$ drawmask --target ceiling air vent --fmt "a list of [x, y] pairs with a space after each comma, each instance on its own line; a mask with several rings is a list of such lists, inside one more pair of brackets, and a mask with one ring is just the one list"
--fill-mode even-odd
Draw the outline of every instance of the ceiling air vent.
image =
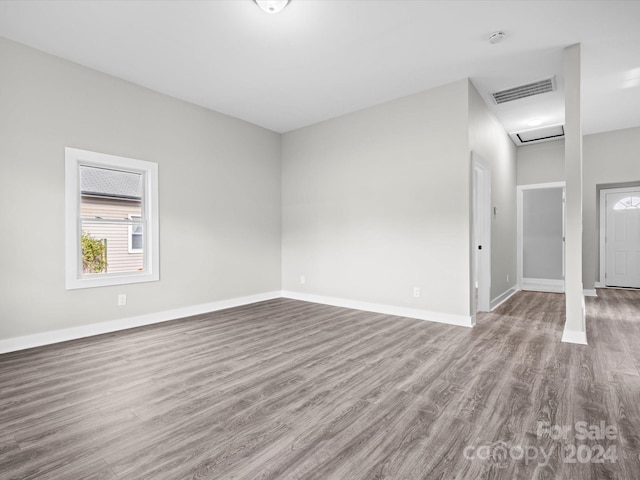
[[492, 93], [492, 97], [497, 104], [500, 104], [528, 97], [544, 93], [555, 91], [555, 77], [551, 77], [543, 80]]
[[518, 146], [529, 144], [564, 139], [564, 125], [557, 125], [547, 126], [509, 134], [513, 141]]

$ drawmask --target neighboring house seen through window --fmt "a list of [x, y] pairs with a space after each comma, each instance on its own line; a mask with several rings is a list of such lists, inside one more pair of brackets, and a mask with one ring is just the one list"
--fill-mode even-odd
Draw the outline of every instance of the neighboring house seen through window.
[[158, 280], [158, 258], [157, 164], [143, 161], [75, 149], [66, 148], [66, 277], [68, 289], [153, 281]]
[[[139, 253], [143, 252], [143, 227], [142, 222], [138, 224], [133, 224], [129, 225], [128, 230], [128, 253]], [[129, 215], [129, 219], [140, 222], [142, 221], [142, 217], [138, 215]]]

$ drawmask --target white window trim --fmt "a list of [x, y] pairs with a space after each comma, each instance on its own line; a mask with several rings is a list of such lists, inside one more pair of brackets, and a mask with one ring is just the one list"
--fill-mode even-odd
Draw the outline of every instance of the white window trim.
[[[134, 248], [133, 247], [132, 237], [134, 233], [133, 230], [133, 225], [129, 225], [128, 228], [128, 253], [134, 254], [135, 253], [142, 253], [144, 252], [144, 248], [140, 249]], [[141, 218], [141, 215], [129, 214], [128, 217], [131, 220], [135, 218]], [[144, 240], [144, 227], [143, 229], [143, 242]]]
[[[159, 231], [158, 198], [158, 167], [156, 163], [88, 151], [66, 147], [65, 152], [65, 253], [66, 289], [75, 289], [146, 282], [159, 281]], [[82, 275], [81, 245], [80, 198], [79, 166], [83, 164], [139, 172], [144, 173], [145, 182], [144, 187], [145, 197], [143, 202], [144, 216], [148, 222], [145, 226], [143, 239], [144, 243], [143, 253], [145, 269], [139, 272], [133, 272], [91, 275]]]

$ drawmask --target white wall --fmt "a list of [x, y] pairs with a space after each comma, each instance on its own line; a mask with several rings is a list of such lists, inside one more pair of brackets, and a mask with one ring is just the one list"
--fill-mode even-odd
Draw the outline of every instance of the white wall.
[[548, 183], [564, 181], [564, 140], [560, 140], [517, 147], [517, 184], [522, 185]]
[[470, 148], [491, 164], [491, 190], [492, 204], [497, 212], [492, 218], [491, 241], [491, 300], [495, 300], [510, 289], [515, 287], [517, 282], [517, 252], [516, 248], [517, 236], [516, 220], [517, 216], [516, 187], [516, 148], [498, 120], [489, 110], [474, 86], [469, 84], [469, 128]]
[[[280, 135], [236, 119], [201, 108], [0, 38], [0, 203], [0, 339], [74, 327], [280, 289]], [[65, 291], [64, 275], [64, 146], [153, 161], [159, 163], [161, 280], [155, 283]], [[117, 293], [128, 293], [128, 306], [116, 307]]]
[[593, 289], [596, 281], [599, 277], [599, 238], [598, 234], [599, 222], [599, 198], [598, 186], [617, 186], [623, 184], [640, 182], [640, 127], [627, 129], [585, 136], [583, 148], [584, 172], [583, 201], [583, 244], [584, 254], [583, 281], [585, 289]]
[[[585, 289], [593, 289], [599, 274], [599, 254], [598, 187], [610, 185], [617, 186], [640, 181], [640, 162], [637, 157], [640, 150], [640, 127], [584, 136], [583, 143], [583, 285]], [[564, 141], [556, 141], [517, 148], [518, 174], [518, 184], [521, 185], [560, 181], [564, 181]]]
[[[515, 279], [515, 177], [513, 146], [467, 79], [282, 135], [147, 89], [0, 38], [0, 93], [0, 205], [0, 340], [121, 319], [283, 289], [289, 291], [388, 305], [459, 319], [470, 318], [470, 148], [492, 162], [493, 199], [499, 211], [493, 226], [494, 246], [493, 267], [498, 280], [508, 274]], [[161, 281], [152, 283], [65, 291], [64, 282], [64, 146], [158, 162], [160, 182]], [[116, 307], [116, 296], [122, 292], [128, 295], [128, 306]], [[499, 294], [509, 285], [494, 281], [492, 293]], [[419, 298], [413, 296], [414, 286], [422, 290]]]
[[[328, 297], [389, 305], [468, 317], [470, 313], [469, 284], [469, 193], [470, 163], [468, 123], [468, 81], [464, 80], [432, 90], [403, 98], [284, 134], [282, 144], [282, 208], [283, 216], [282, 245], [282, 281], [284, 290]], [[413, 286], [421, 287], [421, 297], [413, 298]], [[300, 284], [300, 275], [306, 276], [306, 284]]]

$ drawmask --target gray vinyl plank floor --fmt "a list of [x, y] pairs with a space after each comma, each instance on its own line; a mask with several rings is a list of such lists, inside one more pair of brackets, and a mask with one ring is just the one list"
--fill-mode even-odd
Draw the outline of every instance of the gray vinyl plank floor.
[[[157, 479], [368, 479], [639, 479], [640, 471], [640, 291], [603, 289], [587, 301], [589, 346], [566, 344], [560, 341], [564, 320], [563, 295], [521, 291], [492, 313], [481, 314], [473, 329], [282, 299], [64, 343], [0, 355], [0, 479]], [[609, 438], [578, 438], [577, 423], [597, 436], [602, 425], [615, 429]], [[541, 434], [540, 423], [568, 431], [564, 436]]]

